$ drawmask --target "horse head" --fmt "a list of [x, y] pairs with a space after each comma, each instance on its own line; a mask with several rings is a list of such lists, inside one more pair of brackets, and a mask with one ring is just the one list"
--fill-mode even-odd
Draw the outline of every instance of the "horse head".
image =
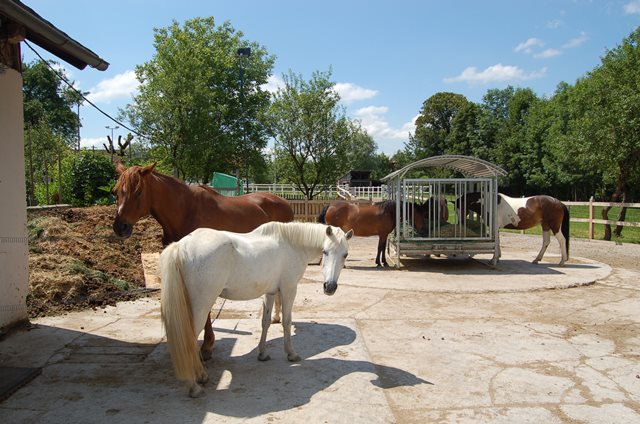
[[417, 206], [423, 219], [423, 225], [426, 225], [426, 222], [430, 223], [433, 222], [438, 222], [442, 224], [447, 222], [449, 214], [447, 199], [443, 196], [432, 196], [426, 200], [423, 204]]
[[150, 175], [157, 164], [155, 163], [143, 167], [137, 166], [126, 168], [120, 163], [117, 163], [117, 170], [119, 174], [119, 178], [114, 188], [114, 193], [117, 198], [117, 212], [113, 224], [114, 233], [118, 236], [124, 238], [130, 237], [134, 224], [141, 218], [149, 214], [151, 207], [151, 197], [149, 193], [149, 188], [145, 181], [146, 177]]
[[342, 269], [344, 266], [346, 258], [348, 255], [348, 240], [353, 236], [353, 229], [346, 232], [337, 227], [327, 226], [326, 231], [326, 236], [323, 243], [323, 264], [324, 286], [324, 293], [328, 295], [333, 295], [337, 289], [337, 282]]

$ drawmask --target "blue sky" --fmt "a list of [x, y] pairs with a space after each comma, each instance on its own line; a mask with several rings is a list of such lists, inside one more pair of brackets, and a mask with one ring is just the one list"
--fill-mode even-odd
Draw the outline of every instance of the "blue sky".
[[[250, 1], [246, 0], [175, 1], [121, 0], [99, 1], [77, 0], [21, 0], [47, 20], [110, 63], [109, 70], [101, 72], [89, 67], [82, 71], [62, 62], [67, 73], [80, 89], [90, 92], [89, 99], [113, 116], [129, 101], [137, 86], [132, 70], [153, 57], [153, 29], [200, 16], [213, 16], [218, 24], [227, 20], [249, 40], [257, 42], [277, 57], [271, 88], [290, 70], [308, 79], [313, 71], [325, 71], [330, 68], [348, 115], [360, 121], [377, 143], [380, 151], [390, 155], [404, 147], [423, 102], [435, 93], [443, 91], [459, 93], [478, 103], [490, 88], [530, 87], [540, 96], [550, 96], [561, 81], [572, 84], [599, 64], [607, 49], [613, 49], [640, 24], [640, 0], [566, 0], [496, 1], [324, 0], [320, 2], [297, 0]], [[81, 108], [82, 146], [101, 145], [116, 124], [86, 104]], [[37, 57], [23, 45], [24, 62], [30, 62]], [[126, 135], [127, 131], [121, 128], [114, 131], [114, 135]], [[34, 45], [44, 58], [53, 57]]]

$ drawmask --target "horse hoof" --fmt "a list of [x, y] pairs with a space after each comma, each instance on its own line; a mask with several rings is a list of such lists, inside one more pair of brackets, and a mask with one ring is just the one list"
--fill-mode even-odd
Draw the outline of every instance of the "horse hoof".
[[189, 390], [189, 396], [193, 398], [196, 398], [201, 397], [204, 393], [204, 391], [202, 387], [196, 383], [194, 383]]
[[201, 356], [203, 361], [206, 361], [212, 358], [212, 350], [201, 350]]
[[204, 385], [205, 384], [209, 381], [209, 377], [207, 373], [205, 372], [196, 380], [198, 384]]
[[272, 324], [276, 324], [281, 323], [281, 319], [279, 318], [273, 318], [271, 322]]
[[289, 354], [287, 357], [287, 359], [291, 362], [297, 362], [301, 361], [301, 357], [299, 355], [295, 354]]
[[388, 263], [384, 263], [384, 267], [387, 268], [389, 267], [389, 264]]
[[267, 361], [271, 359], [270, 356], [271, 355], [261, 353], [261, 354], [258, 355], [258, 360], [261, 361]]
[[376, 266], [377, 268], [381, 268], [383, 266], [381, 264], [377, 263]]

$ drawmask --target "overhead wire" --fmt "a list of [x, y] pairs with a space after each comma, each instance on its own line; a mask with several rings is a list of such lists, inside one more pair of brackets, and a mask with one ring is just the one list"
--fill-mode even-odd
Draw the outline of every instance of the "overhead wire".
[[33, 48], [26, 40], [23, 41], [36, 56], [62, 81], [85, 101], [95, 109], [105, 116], [113, 122], [128, 130], [139, 137], [148, 140], [152, 139], [149, 136], [142, 134], [126, 125], [117, 119], [113, 117], [96, 105], [91, 101], [79, 90], [74, 87], [66, 78], [63, 74], [59, 73], [56, 69], [52, 67], [50, 63], [40, 55], [40, 53]]

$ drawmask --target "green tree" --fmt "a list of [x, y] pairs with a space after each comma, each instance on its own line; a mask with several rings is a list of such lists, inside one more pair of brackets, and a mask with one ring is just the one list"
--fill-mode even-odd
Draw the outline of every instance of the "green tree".
[[335, 183], [338, 178], [348, 170], [348, 161], [343, 160], [349, 145], [357, 128], [345, 115], [344, 108], [339, 106], [339, 95], [333, 90], [335, 83], [331, 81], [331, 71], [313, 73], [310, 81], [305, 81], [301, 75], [291, 72], [287, 75], [283, 75], [284, 84], [274, 95], [266, 120], [274, 138], [279, 172], [283, 179], [294, 184], [309, 200], [319, 193]]
[[375, 164], [377, 145], [371, 136], [363, 128], [355, 128], [354, 134], [347, 142], [348, 144], [344, 158], [348, 164], [348, 169], [359, 170], [372, 170]]
[[[269, 94], [260, 87], [266, 83], [275, 59], [260, 45], [243, 39], [243, 34], [226, 22], [216, 27], [213, 17], [187, 20], [183, 26], [174, 21], [169, 27], [154, 30], [155, 56], [149, 61], [135, 68], [136, 76], [141, 84], [139, 93], [122, 113], [140, 133], [149, 135], [149, 143], [164, 155], [175, 175], [188, 179], [206, 181], [214, 170], [229, 173], [252, 166], [265, 165], [260, 153], [266, 145], [267, 135], [265, 127], [259, 117], [269, 104]], [[237, 55], [238, 48], [250, 48], [251, 54], [248, 58]]]
[[446, 141], [452, 129], [452, 123], [457, 114], [469, 102], [463, 95], [446, 92], [439, 92], [432, 96], [424, 102], [419, 116], [416, 120], [416, 129], [414, 134], [410, 135], [408, 143], [404, 146], [407, 153], [415, 159], [419, 159], [434, 156], [443, 155], [449, 151]]
[[[563, 146], [587, 166], [601, 171], [604, 179], [612, 182], [613, 187], [609, 201], [631, 201], [632, 186], [640, 184], [640, 94], [640, 26], [623, 40], [622, 44], [611, 50], [601, 59], [601, 64], [576, 83], [571, 93], [571, 108], [574, 114], [572, 121], [572, 136]], [[610, 229], [606, 230], [605, 239], [611, 239]], [[624, 220], [624, 209], [617, 220]], [[615, 230], [619, 236], [622, 227]], [[605, 218], [608, 210], [603, 211]]]
[[77, 140], [78, 116], [72, 110], [78, 101], [77, 93], [64, 84], [50, 66], [56, 66], [55, 62], [46, 63], [41, 61], [37, 61], [27, 64], [23, 64], [23, 96], [25, 131], [25, 168], [29, 203], [34, 204], [37, 198], [38, 202], [43, 203], [60, 200], [60, 185], [49, 186], [51, 182], [56, 182], [58, 178], [54, 179], [52, 175], [60, 173], [62, 159], [71, 146], [75, 144]]
[[105, 154], [84, 150], [71, 160], [69, 172], [64, 175], [65, 180], [63, 184], [69, 191], [71, 203], [76, 206], [89, 206], [99, 202], [108, 202], [111, 195], [108, 188], [113, 186], [116, 174], [115, 167], [109, 157]]
[[[72, 109], [78, 102], [78, 94], [63, 83], [53, 70], [44, 62], [38, 60], [28, 64], [24, 64], [22, 73], [23, 79], [23, 92], [24, 118], [26, 126], [34, 126], [43, 121], [47, 122], [52, 132], [70, 144], [76, 141], [77, 128], [79, 123], [77, 115]], [[49, 65], [58, 66], [57, 62], [49, 61]]]

